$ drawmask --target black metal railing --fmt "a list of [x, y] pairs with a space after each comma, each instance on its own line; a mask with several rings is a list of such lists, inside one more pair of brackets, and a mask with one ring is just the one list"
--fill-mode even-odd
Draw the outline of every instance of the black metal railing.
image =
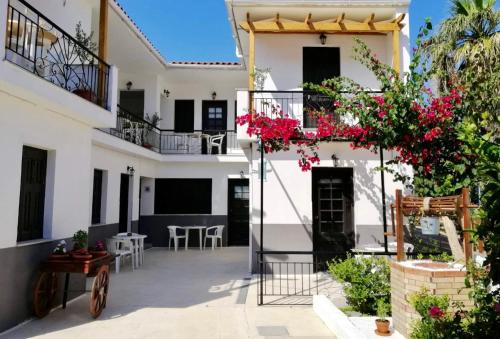
[[[252, 108], [258, 113], [263, 113], [267, 116], [273, 117], [277, 117], [277, 114], [282, 114], [292, 118], [301, 120], [304, 128], [312, 128], [316, 127], [316, 119], [310, 113], [315, 112], [322, 111], [329, 115], [335, 120], [340, 121], [340, 117], [335, 112], [336, 108], [338, 104], [335, 99], [323, 94], [311, 91], [250, 91], [250, 96], [252, 103]], [[374, 94], [381, 93], [380, 91], [369, 91]]]
[[[385, 256], [395, 258], [397, 253], [393, 251], [383, 252], [378, 252], [358, 251], [354, 249], [349, 252], [305, 251], [256, 251], [257, 259], [257, 305], [272, 304], [279, 304], [283, 305], [294, 304], [312, 304], [312, 296], [316, 295], [331, 287], [333, 281], [328, 272], [328, 262], [334, 259], [346, 258], [348, 253], [352, 255], [364, 255]], [[408, 259], [416, 259], [420, 257], [428, 258], [429, 256], [441, 254], [441, 252], [409, 252], [405, 254]]]
[[[117, 108], [117, 125], [113, 128], [105, 128], [100, 130], [109, 134], [159, 153], [164, 154], [227, 154], [236, 153], [241, 152], [237, 139], [235, 130], [195, 130], [192, 132], [178, 132], [168, 129], [161, 129], [147, 121], [129, 112], [118, 105]], [[220, 147], [214, 146], [209, 149], [210, 142], [208, 141], [210, 136], [221, 136], [221, 140]]]
[[6, 37], [5, 41], [6, 51], [6, 59], [42, 78], [47, 80], [56, 85], [104, 108], [109, 109], [108, 105], [110, 66], [91, 51], [37, 10], [31, 5], [23, 0], [10, 0], [8, 5]]

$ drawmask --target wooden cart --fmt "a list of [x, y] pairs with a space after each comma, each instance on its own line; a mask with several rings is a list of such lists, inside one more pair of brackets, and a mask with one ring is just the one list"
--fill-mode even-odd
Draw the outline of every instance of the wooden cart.
[[57, 289], [57, 273], [65, 273], [65, 278], [62, 305], [65, 310], [68, 296], [69, 278], [71, 273], [75, 273], [86, 274], [87, 277], [94, 277], [90, 297], [90, 313], [92, 317], [97, 318], [105, 307], [109, 284], [109, 264], [113, 258], [111, 254], [86, 260], [77, 260], [72, 258], [64, 259], [47, 260], [41, 264], [40, 273], [34, 289], [34, 312], [37, 317], [41, 318], [47, 315], [50, 311], [54, 303]]

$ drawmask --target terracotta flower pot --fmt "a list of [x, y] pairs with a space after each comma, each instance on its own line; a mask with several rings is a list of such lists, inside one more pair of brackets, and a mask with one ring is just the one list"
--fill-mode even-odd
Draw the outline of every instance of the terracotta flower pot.
[[106, 250], [100, 251], [92, 250], [88, 252], [94, 257], [99, 257], [107, 255], [107, 251]]
[[376, 319], [375, 321], [377, 329], [375, 331], [376, 334], [382, 336], [388, 336], [391, 334], [389, 328], [390, 324], [389, 320], [383, 319]]
[[50, 254], [48, 259], [51, 260], [60, 260], [69, 259], [70, 257], [71, 256], [67, 253], [59, 254], [55, 253], [51, 253], [53, 254]]

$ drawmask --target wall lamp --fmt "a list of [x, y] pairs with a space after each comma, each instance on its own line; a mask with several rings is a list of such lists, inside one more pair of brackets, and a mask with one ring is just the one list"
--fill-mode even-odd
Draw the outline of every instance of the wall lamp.
[[170, 91], [165, 89], [163, 90], [163, 94], [164, 94], [166, 98], [168, 98], [170, 94]]
[[245, 177], [244, 171], [242, 169], [240, 172], [240, 177], [243, 178]]
[[321, 33], [319, 37], [321, 44], [321, 45], [325, 45], [327, 37], [324, 33]]
[[334, 163], [334, 167], [338, 167], [338, 163], [339, 159], [336, 154], [332, 154], [331, 159], [332, 159]]
[[211, 94], [212, 99], [215, 100], [217, 96], [217, 94], [214, 90]]
[[127, 173], [131, 176], [133, 176], [135, 172], [135, 170], [133, 166], [127, 166]]
[[132, 87], [133, 83], [130, 81], [129, 80], [126, 84], [127, 91], [128, 89], [129, 91]]

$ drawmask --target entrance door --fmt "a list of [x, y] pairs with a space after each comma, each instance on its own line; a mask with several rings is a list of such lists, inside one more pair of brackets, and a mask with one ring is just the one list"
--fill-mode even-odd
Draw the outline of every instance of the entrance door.
[[[213, 101], [202, 101], [202, 127], [203, 133], [214, 135], [222, 133], [226, 133], [227, 127], [227, 101], [211, 100]], [[225, 138], [224, 136], [222, 147], [222, 153], [225, 154], [226, 152], [227, 138], [227, 133]], [[203, 141], [203, 154], [206, 154], [206, 143], [207, 142]], [[213, 147], [212, 154], [217, 154], [217, 149]]]
[[129, 180], [130, 176], [127, 174], [121, 174], [120, 191], [119, 219], [119, 232], [128, 232], [128, 215], [129, 205], [128, 207], [129, 199]]
[[174, 131], [177, 133], [192, 133], [194, 130], [194, 100], [175, 100], [174, 117]]
[[[314, 251], [327, 252], [333, 252], [342, 254], [351, 249], [354, 245], [353, 208], [353, 170], [350, 168], [313, 168], [312, 177], [312, 187], [313, 215], [314, 219], [313, 226], [313, 245]], [[332, 255], [319, 256], [326, 259], [333, 257]]]
[[23, 146], [21, 177], [21, 184], [19, 206], [17, 242], [43, 238], [43, 225], [44, 213], [45, 191], [47, 160], [47, 151], [26, 146]]
[[229, 179], [228, 192], [228, 246], [249, 246], [249, 179]]

